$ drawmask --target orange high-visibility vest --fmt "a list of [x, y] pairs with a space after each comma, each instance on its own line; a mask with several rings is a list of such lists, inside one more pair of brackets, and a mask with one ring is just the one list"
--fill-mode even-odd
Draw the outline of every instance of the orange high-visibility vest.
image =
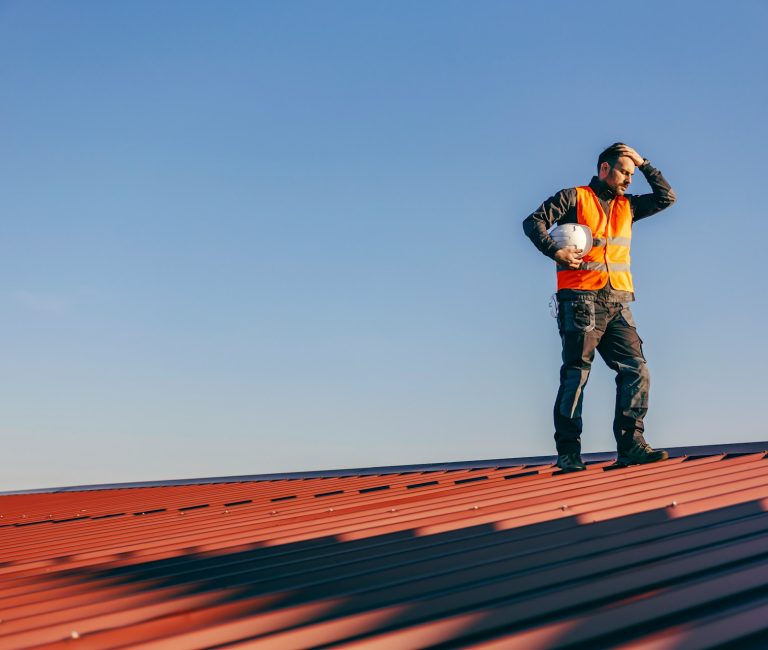
[[618, 290], [632, 292], [633, 284], [630, 269], [630, 252], [632, 229], [632, 217], [629, 200], [623, 196], [617, 196], [611, 201], [609, 213], [607, 217], [594, 191], [588, 186], [576, 187], [577, 197], [577, 215], [578, 223], [589, 227], [593, 235], [593, 248], [583, 257], [581, 267], [576, 270], [564, 269], [558, 265], [557, 274], [558, 289], [595, 290], [603, 288], [610, 278], [612, 287]]

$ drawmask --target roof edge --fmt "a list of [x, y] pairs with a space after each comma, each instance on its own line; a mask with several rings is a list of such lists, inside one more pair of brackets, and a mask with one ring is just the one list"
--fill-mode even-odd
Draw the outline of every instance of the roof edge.
[[[262, 474], [130, 482], [109, 484], [98, 484], [4, 491], [0, 491], [0, 496], [30, 494], [155, 487], [179, 486], [218, 483], [230, 483], [319, 478], [389, 474], [416, 473], [431, 471], [479, 469], [523, 465], [529, 466], [546, 465], [556, 462], [556, 455], [465, 461], [458, 461], [373, 467], [302, 471]], [[671, 457], [692, 456], [704, 456], [722, 454], [743, 454], [764, 452], [768, 451], [768, 441], [676, 447], [665, 447]], [[616, 459], [616, 452], [595, 452], [582, 454], [584, 462], [601, 462]]]

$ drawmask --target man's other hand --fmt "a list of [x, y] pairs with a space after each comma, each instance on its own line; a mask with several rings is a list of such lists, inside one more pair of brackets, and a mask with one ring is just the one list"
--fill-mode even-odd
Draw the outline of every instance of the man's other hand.
[[578, 269], [581, 264], [583, 254], [583, 250], [578, 248], [575, 246], [567, 246], [556, 251], [554, 258], [557, 263], [562, 266], [569, 269], [574, 270]]
[[644, 161], [644, 158], [638, 154], [636, 150], [631, 147], [624, 145], [619, 152], [621, 156], [625, 156], [630, 158], [634, 163], [638, 167], [642, 165]]

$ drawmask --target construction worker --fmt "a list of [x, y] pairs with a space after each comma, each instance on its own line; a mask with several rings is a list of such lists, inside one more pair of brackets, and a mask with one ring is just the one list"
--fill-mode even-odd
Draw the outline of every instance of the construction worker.
[[[634, 300], [632, 277], [629, 266], [632, 226], [639, 220], [659, 212], [676, 201], [675, 194], [660, 172], [632, 148], [622, 143], [615, 143], [599, 154], [596, 174], [587, 186], [563, 189], [548, 199], [522, 223], [524, 231], [538, 249], [557, 263], [557, 321], [562, 343], [562, 363], [559, 388], [554, 408], [555, 441], [558, 454], [557, 466], [565, 473], [587, 469], [581, 458], [582, 404], [595, 350], [616, 373], [616, 400], [613, 429], [618, 451], [617, 463], [622, 466], [655, 462], [669, 458], [666, 451], [653, 449], [645, 442], [643, 420], [648, 410], [649, 374], [640, 338], [628, 303]], [[556, 224], [580, 224], [591, 229], [593, 246], [587, 251], [574, 245], [560, 247], [548, 232]], [[653, 193], [640, 195], [625, 194], [636, 168], [641, 170]]]

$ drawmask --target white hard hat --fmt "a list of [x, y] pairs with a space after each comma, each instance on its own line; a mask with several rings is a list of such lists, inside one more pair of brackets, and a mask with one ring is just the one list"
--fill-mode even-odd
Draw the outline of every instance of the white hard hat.
[[550, 235], [560, 249], [569, 246], [575, 246], [585, 254], [591, 250], [593, 243], [592, 233], [589, 227], [579, 224], [563, 224], [558, 226], [551, 231]]

